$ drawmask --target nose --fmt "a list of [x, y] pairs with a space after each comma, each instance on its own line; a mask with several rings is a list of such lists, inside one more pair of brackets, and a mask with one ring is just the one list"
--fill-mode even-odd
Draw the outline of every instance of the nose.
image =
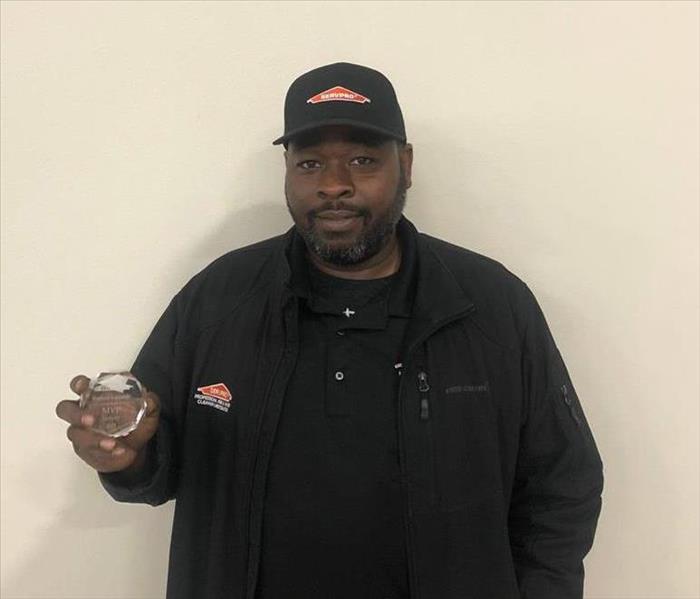
[[349, 170], [341, 165], [337, 164], [328, 163], [322, 171], [321, 175], [318, 180], [317, 194], [320, 199], [330, 199], [350, 197], [354, 194], [354, 188]]

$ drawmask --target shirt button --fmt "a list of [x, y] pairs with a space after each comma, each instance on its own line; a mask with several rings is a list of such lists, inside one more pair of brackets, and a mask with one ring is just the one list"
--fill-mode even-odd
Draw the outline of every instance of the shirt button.
[[337, 330], [336, 333], [336, 334], [340, 336], [344, 336], [345, 335], [345, 331], [341, 330]]
[[335, 379], [339, 381], [343, 380], [344, 378], [344, 373], [341, 371], [336, 371], [335, 374]]

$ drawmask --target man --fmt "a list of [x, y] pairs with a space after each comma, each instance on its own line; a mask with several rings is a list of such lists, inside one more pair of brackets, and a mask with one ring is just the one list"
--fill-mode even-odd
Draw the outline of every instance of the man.
[[[56, 412], [71, 424], [68, 434], [78, 455], [98, 471], [103, 485], [116, 500], [157, 504], [176, 498], [168, 583], [168, 598], [497, 599], [570, 599], [583, 597], [583, 559], [591, 547], [601, 506], [602, 466], [596, 445], [565, 366], [536, 301], [526, 285], [497, 262], [420, 232], [402, 215], [407, 189], [411, 186], [412, 152], [392, 84], [379, 72], [356, 64], [338, 63], [312, 70], [293, 81], [285, 101], [285, 134], [274, 142], [285, 146], [287, 207], [295, 224], [285, 234], [227, 253], [198, 274], [176, 295], [149, 337], [131, 370], [149, 390], [147, 416], [135, 431], [120, 440], [97, 436], [75, 402], [60, 402]], [[80, 394], [90, 381], [79, 375], [70, 384]]]

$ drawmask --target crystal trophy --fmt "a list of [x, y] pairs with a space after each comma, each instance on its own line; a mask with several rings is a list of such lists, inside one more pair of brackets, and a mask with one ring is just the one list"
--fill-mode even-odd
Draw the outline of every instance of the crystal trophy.
[[113, 437], [125, 436], [137, 428], [146, 411], [145, 393], [143, 387], [136, 377], [129, 372], [106, 372], [91, 380], [89, 387], [80, 397], [80, 407], [88, 414], [94, 416], [94, 423], [90, 428], [99, 433]]

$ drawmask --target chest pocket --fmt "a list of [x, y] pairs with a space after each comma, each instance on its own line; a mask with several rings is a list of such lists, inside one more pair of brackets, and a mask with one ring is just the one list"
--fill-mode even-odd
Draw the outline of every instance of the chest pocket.
[[217, 463], [222, 460], [235, 459], [249, 452], [250, 437], [255, 428], [255, 407], [267, 388], [274, 368], [273, 356], [262, 353], [259, 343], [255, 342], [258, 336], [243, 329], [234, 333], [223, 327], [211, 329], [201, 336], [197, 350], [201, 358], [192, 370], [189, 383], [190, 387], [187, 408], [188, 459], [210, 463]]
[[425, 345], [419, 352], [415, 370], [412, 374], [419, 404], [414, 413], [424, 438], [425, 470], [430, 487], [429, 500], [433, 510], [449, 511], [460, 509], [478, 509], [490, 505], [503, 491], [502, 439], [512, 434], [508, 413], [502, 409], [499, 399], [508, 388], [508, 371], [507, 356], [497, 347], [487, 356], [482, 347], [473, 351], [469, 344], [465, 344], [463, 330], [455, 328], [442, 332], [439, 342]]

